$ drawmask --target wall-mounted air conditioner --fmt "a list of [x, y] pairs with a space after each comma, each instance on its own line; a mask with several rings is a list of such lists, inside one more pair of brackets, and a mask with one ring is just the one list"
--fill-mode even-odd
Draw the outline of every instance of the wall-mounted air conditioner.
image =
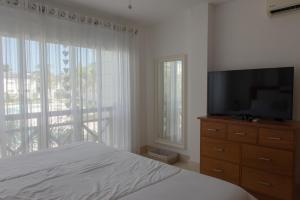
[[274, 15], [272, 14], [277, 14], [292, 11], [299, 10], [300, 8], [300, 0], [267, 0], [267, 6], [269, 14]]

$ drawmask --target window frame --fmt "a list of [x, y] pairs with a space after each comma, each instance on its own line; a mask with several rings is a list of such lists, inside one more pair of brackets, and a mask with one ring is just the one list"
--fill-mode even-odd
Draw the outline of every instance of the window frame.
[[[154, 143], [156, 144], [183, 150], [186, 149], [187, 143], [186, 119], [187, 115], [187, 104], [186, 106], [187, 98], [187, 90], [186, 85], [187, 87], [186, 81], [187, 81], [186, 77], [187, 73], [187, 55], [185, 54], [180, 54], [178, 55], [168, 56], [159, 58], [155, 63], [155, 97], [154, 126]], [[161, 127], [160, 122], [161, 111], [160, 106], [161, 108], [161, 104], [159, 101], [160, 97], [161, 87], [159, 84], [160, 74], [159, 75], [160, 70], [160, 66], [161, 68], [165, 62], [171, 62], [174, 61], [181, 61], [182, 63], [182, 126], [182, 131], [181, 129], [182, 135], [182, 141], [179, 145], [179, 143], [175, 143], [169, 140], [159, 137], [159, 132]]]

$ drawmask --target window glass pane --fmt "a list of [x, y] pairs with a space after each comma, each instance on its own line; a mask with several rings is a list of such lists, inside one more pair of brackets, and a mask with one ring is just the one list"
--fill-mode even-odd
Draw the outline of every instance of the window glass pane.
[[20, 104], [19, 83], [19, 74], [19, 60], [18, 46], [17, 39], [15, 38], [2, 37], [2, 45], [3, 59], [3, 63], [4, 89], [5, 97], [4, 95], [5, 107], [5, 113], [6, 115], [13, 114], [19, 114], [20, 112], [20, 107], [19, 102]]
[[97, 87], [96, 82], [97, 84], [96, 57], [96, 52], [94, 49], [82, 48], [76, 48], [77, 66], [76, 68], [80, 70], [81, 88], [81, 92], [79, 96], [81, 96], [83, 112], [82, 111], [83, 130], [82, 134], [85, 141], [99, 141], [98, 130], [98, 115], [97, 100], [98, 96]]
[[35, 41], [31, 41], [27, 40], [25, 42], [26, 65], [26, 78], [25, 93], [27, 96], [27, 107], [28, 113], [40, 113], [42, 108], [41, 107], [41, 83], [42, 85], [41, 78], [41, 67], [40, 58], [39, 43]]
[[25, 115], [23, 120], [25, 124], [22, 131], [26, 133], [25, 137], [24, 137], [26, 141], [24, 142], [27, 152], [37, 151], [39, 148], [41, 125], [42, 121], [41, 120], [42, 101], [41, 84], [42, 84], [41, 79], [41, 73], [40, 50], [40, 46], [39, 42], [30, 40], [25, 40], [25, 65], [23, 68], [24, 72], [23, 73], [25, 83], [23, 90], [24, 96], [23, 103], [24, 111]]
[[[28, 40], [22, 41], [15, 38], [6, 37], [2, 37], [2, 57], [4, 68], [3, 72], [4, 90], [5, 118], [6, 120], [5, 125], [5, 129], [7, 136], [7, 155], [14, 155], [26, 152], [38, 151], [40, 126], [41, 96], [40, 86], [41, 76], [40, 70], [41, 68], [39, 52], [39, 43], [35, 41], [30, 41]], [[21, 64], [21, 53], [25, 52], [25, 61]]]
[[[7, 139], [6, 141], [7, 147], [7, 155], [13, 155], [21, 153], [22, 145], [22, 136], [20, 132], [21, 127], [20, 114], [21, 111], [20, 106], [20, 96], [19, 89], [20, 85], [19, 78], [20, 75], [19, 70], [19, 62], [18, 41], [16, 38], [2, 37], [3, 74], [4, 82], [4, 93], [5, 113], [6, 121], [5, 123], [6, 127], [5, 127]], [[10, 118], [8, 121], [8, 116]]]
[[164, 61], [159, 68], [158, 72], [159, 88], [158, 100], [159, 104], [159, 139], [172, 144], [179, 145], [183, 145], [183, 135], [182, 131], [183, 127], [183, 60], [173, 60], [171, 61]]
[[48, 80], [47, 85], [48, 87], [47, 96], [49, 116], [52, 116], [48, 118], [49, 128], [49, 136], [48, 143], [49, 147], [57, 147], [62, 145], [67, 144], [72, 142], [72, 138], [74, 127], [72, 126], [73, 120], [71, 111], [72, 105], [72, 83], [70, 57], [71, 51], [71, 47], [62, 44], [46, 43], [46, 55], [48, 74]]
[[[120, 57], [120, 52], [109, 50], [99, 50], [88, 48], [48, 42], [30, 40], [22, 38], [0, 37], [3, 66], [3, 85], [5, 116], [6, 150], [5, 155], [10, 156], [36, 151], [44, 147], [57, 147], [81, 140], [98, 142], [100, 139], [110, 145], [118, 137], [118, 133], [113, 136], [113, 122], [119, 123], [115, 118], [119, 116], [116, 111], [121, 112], [120, 103], [127, 103], [119, 98], [126, 98], [119, 94], [126, 81], [120, 74], [127, 73], [128, 55]], [[124, 67], [120, 67], [120, 62], [124, 63]]]

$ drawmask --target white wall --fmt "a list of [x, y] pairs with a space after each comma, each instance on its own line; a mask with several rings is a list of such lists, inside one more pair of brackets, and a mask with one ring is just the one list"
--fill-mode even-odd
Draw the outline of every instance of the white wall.
[[155, 103], [154, 94], [154, 74], [155, 60], [162, 57], [182, 54], [186, 54], [188, 58], [187, 71], [187, 148], [186, 150], [180, 150], [172, 149], [178, 152], [190, 156], [192, 161], [199, 162], [200, 155], [200, 132], [199, 123], [197, 117], [206, 115], [206, 104], [207, 73], [208, 51], [208, 17], [209, 7], [207, 3], [200, 3], [199, 5], [187, 10], [183, 11], [173, 18], [153, 27], [149, 27], [148, 32], [146, 48], [147, 53], [146, 60], [146, 74], [145, 78], [146, 90], [147, 122], [147, 143], [154, 146], [154, 101]]
[[[296, 66], [295, 83], [295, 96], [294, 119], [300, 121], [300, 32], [300, 12], [271, 17], [267, 15], [266, 6], [266, 1], [260, 0], [233, 0], [226, 3], [220, 4], [215, 7], [214, 26], [214, 37], [212, 46], [213, 50], [212, 60], [214, 60], [209, 70], [218, 70], [237, 69], [285, 66]], [[298, 168], [300, 168], [300, 149], [299, 147], [297, 158]], [[298, 173], [298, 181], [300, 184], [300, 169]]]

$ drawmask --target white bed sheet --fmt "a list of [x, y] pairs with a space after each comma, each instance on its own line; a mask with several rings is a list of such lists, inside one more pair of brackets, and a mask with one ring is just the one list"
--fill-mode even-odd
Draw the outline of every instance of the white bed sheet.
[[141, 190], [131, 194], [121, 199], [122, 200], [255, 200], [255, 198], [240, 187], [234, 185], [227, 182], [190, 171], [183, 170], [178, 174], [173, 176], [154, 185], [152, 185]]
[[11, 159], [4, 159], [0, 160], [0, 200], [69, 200], [111, 200], [115, 199], [128, 200], [183, 200], [187, 199], [208, 200], [253, 200], [254, 198], [242, 189], [229, 183], [206, 176], [184, 170], [126, 152], [122, 152], [105, 146], [92, 143], [79, 143], [55, 149], [47, 150], [26, 155]]

